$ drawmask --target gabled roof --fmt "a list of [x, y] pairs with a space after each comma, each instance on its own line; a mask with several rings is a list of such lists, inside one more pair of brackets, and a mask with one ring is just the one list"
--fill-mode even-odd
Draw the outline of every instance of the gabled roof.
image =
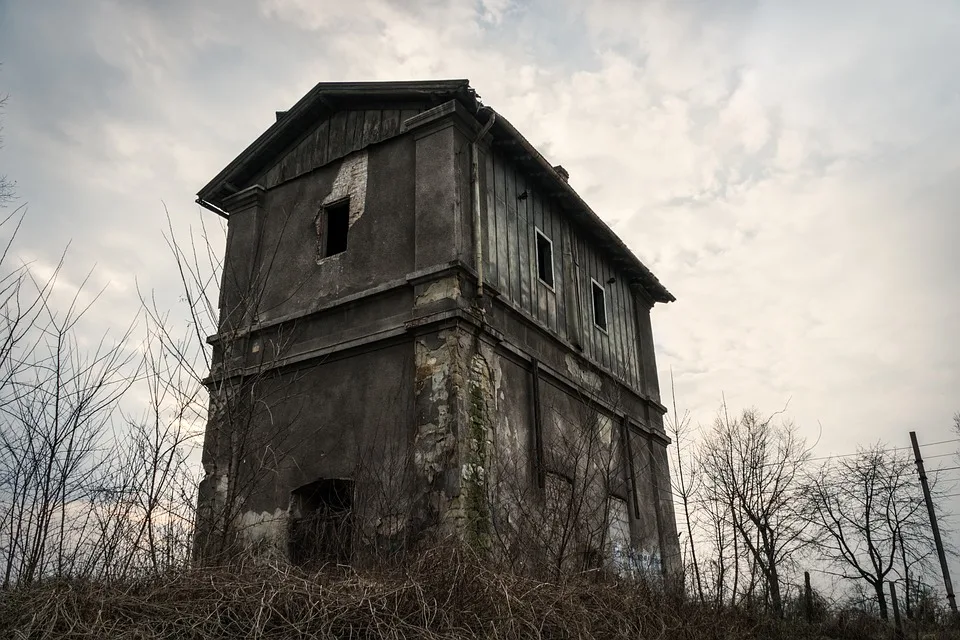
[[476, 97], [467, 80], [385, 82], [319, 83], [286, 112], [277, 112], [277, 121], [260, 136], [197, 193], [200, 199], [218, 206], [224, 198], [235, 192], [244, 181], [253, 178], [261, 169], [281, 154], [308, 128], [324, 117], [338, 110], [371, 103], [414, 103], [432, 106], [454, 99], [460, 101], [472, 112], [476, 111]]
[[198, 192], [198, 201], [218, 208], [224, 199], [242, 188], [279, 157], [311, 127], [318, 121], [338, 111], [376, 103], [418, 105], [428, 108], [454, 100], [483, 124], [494, 118], [490, 132], [494, 140], [494, 145], [524, 167], [531, 175], [539, 180], [546, 194], [556, 199], [567, 214], [589, 232], [618, 268], [623, 270], [646, 291], [654, 302], [672, 302], [675, 298], [625, 244], [581, 198], [562, 175], [504, 118], [488, 107], [483, 107], [466, 79], [434, 81], [333, 83], [319, 83], [286, 112], [277, 112], [277, 121], [260, 136]]

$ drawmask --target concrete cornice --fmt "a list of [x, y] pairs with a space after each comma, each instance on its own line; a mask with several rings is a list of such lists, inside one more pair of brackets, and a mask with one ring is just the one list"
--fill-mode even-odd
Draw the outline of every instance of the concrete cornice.
[[224, 199], [222, 208], [226, 211], [231, 214], [239, 213], [252, 208], [262, 206], [264, 202], [266, 191], [261, 185], [257, 184], [240, 191]]
[[401, 124], [400, 133], [414, 132], [415, 138], [419, 138], [445, 126], [454, 125], [461, 129], [465, 135], [476, 135], [479, 131], [481, 126], [474, 116], [457, 100], [450, 100], [438, 106], [420, 113], [406, 120]]

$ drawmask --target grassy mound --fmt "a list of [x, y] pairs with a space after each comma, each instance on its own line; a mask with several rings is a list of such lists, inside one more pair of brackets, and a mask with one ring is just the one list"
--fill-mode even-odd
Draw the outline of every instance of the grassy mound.
[[645, 584], [582, 576], [553, 584], [492, 569], [479, 560], [448, 550], [425, 554], [402, 569], [356, 572], [340, 568], [308, 573], [289, 568], [256, 565], [185, 570], [174, 574], [104, 584], [65, 580], [52, 580], [0, 593], [0, 638], [432, 638], [652, 638], [697, 640], [763, 638], [891, 637], [889, 627], [861, 622], [843, 630], [835, 623], [814, 626], [728, 610], [714, 610]]

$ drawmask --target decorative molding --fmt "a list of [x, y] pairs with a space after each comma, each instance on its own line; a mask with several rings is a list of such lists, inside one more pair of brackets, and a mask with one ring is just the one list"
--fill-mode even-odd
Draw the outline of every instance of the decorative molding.
[[235, 214], [256, 207], [262, 207], [265, 199], [266, 189], [260, 185], [256, 184], [242, 190], [223, 199], [222, 204], [222, 208], [230, 214]]
[[[465, 129], [467, 135], [476, 134], [481, 128], [475, 117], [471, 114], [456, 100], [451, 100], [438, 106], [415, 115], [401, 123], [399, 133], [403, 134], [418, 129], [423, 129], [427, 125], [444, 123], [448, 121]], [[428, 130], [417, 133], [421, 135], [431, 132]]]

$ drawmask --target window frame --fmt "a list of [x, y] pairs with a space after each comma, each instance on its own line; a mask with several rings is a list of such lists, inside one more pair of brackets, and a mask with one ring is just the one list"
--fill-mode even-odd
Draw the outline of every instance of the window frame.
[[[552, 239], [547, 236], [540, 228], [535, 226], [535, 256], [537, 271], [537, 280], [551, 291], [555, 291], [554, 287], [555, 279], [555, 270], [553, 244]], [[549, 246], [550, 270], [550, 283], [540, 277], [540, 240], [541, 236]]]
[[[324, 260], [324, 259], [345, 253], [348, 247], [350, 223], [349, 224], [350, 208], [350, 197], [346, 196], [323, 204], [320, 208], [317, 219], [318, 244], [317, 248], [318, 260]], [[340, 209], [341, 207], [346, 209], [346, 235], [343, 250], [330, 254], [329, 249], [330, 232], [329, 215], [331, 209]]]
[[[595, 279], [591, 277], [591, 301], [592, 321], [595, 328], [603, 332], [604, 334], [608, 334], [609, 318], [607, 311], [606, 294], [605, 288]], [[603, 303], [603, 325], [597, 324], [597, 318], [596, 297], [595, 292], [598, 288], [601, 293], [601, 299]]]

